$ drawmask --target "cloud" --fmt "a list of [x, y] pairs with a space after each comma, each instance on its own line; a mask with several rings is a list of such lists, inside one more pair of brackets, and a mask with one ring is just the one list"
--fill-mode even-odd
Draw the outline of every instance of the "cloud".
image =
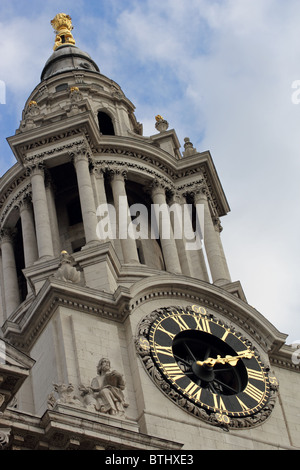
[[[261, 311], [278, 329], [290, 333], [291, 340], [300, 338], [298, 290], [299, 262], [298, 233], [300, 228], [299, 215], [299, 192], [300, 106], [291, 102], [292, 82], [300, 78], [300, 50], [298, 46], [300, 7], [299, 1], [261, 0], [242, 1], [236, 0], [164, 0], [125, 0], [77, 2], [66, 1], [34, 2], [28, 12], [28, 2], [14, 0], [0, 7], [1, 50], [5, 51], [0, 76], [7, 83], [9, 102], [5, 107], [5, 115], [0, 122], [5, 126], [14, 117], [16, 124], [21, 117], [21, 111], [29, 94], [38, 83], [41, 71], [52, 50], [54, 36], [49, 20], [62, 8], [73, 17], [75, 44], [89, 53], [99, 66], [102, 73], [118, 82], [127, 96], [136, 106], [136, 116], [144, 125], [144, 134], [149, 135], [155, 133], [154, 116], [160, 113], [177, 132], [180, 143], [187, 135], [199, 151], [210, 149], [232, 211], [222, 222], [223, 227], [222, 238], [233, 280], [240, 279], [249, 302]], [[4, 137], [13, 133], [5, 129]], [[2, 155], [7, 153], [0, 144]]]

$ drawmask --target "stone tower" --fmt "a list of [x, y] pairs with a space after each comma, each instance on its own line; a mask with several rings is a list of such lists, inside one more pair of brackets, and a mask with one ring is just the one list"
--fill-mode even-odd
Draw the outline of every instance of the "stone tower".
[[248, 304], [239, 281], [231, 280], [221, 241], [221, 218], [229, 212], [229, 206], [209, 151], [198, 152], [187, 137], [182, 152], [175, 132], [163, 117], [156, 116], [156, 134], [144, 137], [142, 126], [136, 119], [134, 106], [117, 83], [103, 75], [91, 57], [75, 45], [70, 16], [59, 13], [51, 23], [56, 32], [54, 51], [42, 69], [41, 80], [25, 104], [20, 126], [8, 141], [17, 163], [0, 179], [1, 266], [0, 409], [0, 446], [10, 449], [76, 449], [155, 450], [300, 448], [299, 361], [293, 349], [285, 344], [286, 335], [281, 333], [261, 314]]

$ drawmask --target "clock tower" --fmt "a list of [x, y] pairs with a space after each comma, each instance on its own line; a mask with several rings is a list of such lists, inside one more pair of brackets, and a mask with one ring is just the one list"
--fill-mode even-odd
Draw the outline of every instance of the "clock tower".
[[0, 382], [0, 447], [4, 449], [49, 450], [139, 450], [183, 452], [199, 449], [300, 449], [299, 406], [300, 375], [298, 354], [285, 343], [286, 337], [247, 301], [240, 282], [231, 279], [221, 240], [221, 220], [230, 209], [210, 152], [196, 150], [188, 137], [182, 151], [175, 131], [163, 116], [154, 117], [155, 133], [144, 137], [142, 124], [136, 121], [134, 106], [116, 82], [102, 74], [94, 60], [76, 45], [70, 16], [61, 12], [50, 22], [56, 33], [54, 48], [42, 71], [40, 81], [25, 103], [19, 128], [8, 141], [17, 163], [0, 179], [0, 285], [1, 289]]

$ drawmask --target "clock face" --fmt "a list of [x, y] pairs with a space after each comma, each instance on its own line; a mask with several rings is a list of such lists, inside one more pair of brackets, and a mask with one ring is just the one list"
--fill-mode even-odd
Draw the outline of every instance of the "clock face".
[[228, 424], [232, 418], [244, 418], [255, 415], [266, 406], [272, 393], [270, 380], [268, 372], [262, 363], [257, 352], [252, 346], [251, 342], [216, 318], [203, 307], [194, 305], [186, 308], [173, 308], [161, 309], [159, 315], [154, 316], [146, 335], [139, 340], [144, 342], [144, 349], [148, 348], [155, 368], [166, 383], [181, 396], [200, 409], [205, 410], [209, 417], [213, 413], [218, 420]]

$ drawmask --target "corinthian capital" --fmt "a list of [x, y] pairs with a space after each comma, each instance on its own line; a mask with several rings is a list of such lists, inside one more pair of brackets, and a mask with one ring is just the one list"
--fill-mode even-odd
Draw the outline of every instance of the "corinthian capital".
[[14, 232], [12, 229], [8, 228], [2, 228], [0, 231], [0, 244], [7, 242], [12, 243], [14, 238]]
[[77, 144], [69, 153], [69, 157], [70, 156], [73, 163], [76, 164], [78, 161], [83, 160], [88, 161], [90, 164], [91, 160], [91, 153], [89, 145], [87, 141], [83, 140], [82, 142]]
[[125, 180], [127, 177], [128, 170], [127, 166], [119, 166], [115, 165], [117, 166], [111, 166], [107, 167], [106, 172], [106, 173], [111, 180], [113, 179], [115, 180], [119, 179], [120, 180]]

